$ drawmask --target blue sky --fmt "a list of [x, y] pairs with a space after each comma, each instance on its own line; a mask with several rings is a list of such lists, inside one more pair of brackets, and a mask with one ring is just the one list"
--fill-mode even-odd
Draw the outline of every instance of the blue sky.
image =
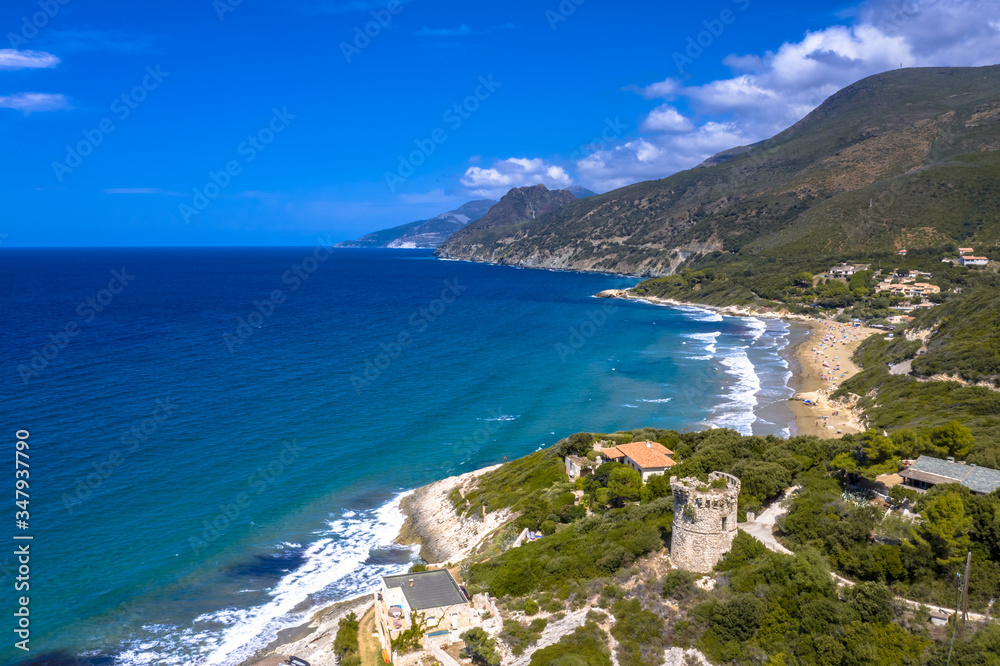
[[66, 0], [11, 0], [0, 11], [0, 44], [1, 246], [208, 245], [309, 244], [319, 234], [341, 240], [446, 211], [474, 198], [497, 198], [510, 187], [541, 182], [551, 187], [580, 185], [601, 191], [687, 169], [717, 151], [768, 137], [802, 117], [838, 89], [861, 77], [898, 66], [977, 65], [1000, 63], [1000, 3], [984, 0], [877, 0], [863, 4], [819, 1], [710, 0], [698, 3], [580, 0], [486, 3], [347, 0], [182, 0], [166, 3]]

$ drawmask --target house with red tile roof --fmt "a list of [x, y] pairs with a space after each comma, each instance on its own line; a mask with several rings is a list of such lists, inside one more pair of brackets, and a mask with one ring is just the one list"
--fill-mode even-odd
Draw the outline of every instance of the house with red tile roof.
[[969, 255], [964, 255], [959, 258], [959, 262], [964, 266], [984, 266], [988, 265], [989, 261], [987, 257], [981, 257]]
[[618, 445], [610, 449], [601, 449], [602, 456], [611, 461], [620, 462], [629, 466], [640, 473], [644, 484], [651, 476], [662, 475], [669, 469], [677, 463], [669, 457], [673, 452], [658, 442], [644, 441]]

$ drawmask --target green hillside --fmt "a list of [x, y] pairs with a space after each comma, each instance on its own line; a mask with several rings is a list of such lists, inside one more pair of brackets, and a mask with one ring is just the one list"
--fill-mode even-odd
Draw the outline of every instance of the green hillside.
[[772, 263], [791, 263], [816, 272], [837, 260], [892, 256], [900, 249], [942, 248], [956, 244], [993, 245], [1000, 232], [1000, 66], [976, 68], [921, 68], [896, 70], [869, 77], [838, 92], [793, 127], [722, 162], [678, 173], [662, 180], [644, 182], [571, 203], [536, 219], [482, 229], [468, 229], [439, 248], [441, 256], [532, 266], [654, 275], [672, 274], [680, 267], [730, 266], [729, 276]]

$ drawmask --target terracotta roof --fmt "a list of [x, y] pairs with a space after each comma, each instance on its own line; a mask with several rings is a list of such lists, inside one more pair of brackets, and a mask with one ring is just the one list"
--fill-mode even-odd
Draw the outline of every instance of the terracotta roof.
[[620, 458], [624, 456], [624, 454], [616, 448], [602, 448], [600, 450], [602, 455], [610, 459]]
[[974, 248], [959, 248], [957, 249], [961, 252], [973, 252], [974, 250]]
[[615, 447], [642, 469], [671, 467], [676, 463], [668, 456], [673, 452], [657, 442], [633, 442]]

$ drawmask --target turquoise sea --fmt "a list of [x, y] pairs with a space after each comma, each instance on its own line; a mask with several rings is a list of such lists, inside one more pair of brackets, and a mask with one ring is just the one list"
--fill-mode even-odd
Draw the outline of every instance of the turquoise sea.
[[67, 664], [236, 664], [318, 606], [372, 589], [381, 575], [404, 569], [416, 554], [391, 544], [403, 520], [397, 508], [400, 493], [435, 480], [528, 453], [579, 430], [608, 431], [646, 426], [677, 428], [731, 427], [745, 433], [787, 434], [788, 364], [779, 353], [796, 334], [780, 321], [723, 317], [698, 308], [671, 308], [592, 298], [599, 290], [631, 286], [636, 279], [439, 261], [425, 251], [329, 250], [318, 248], [0, 250], [0, 291], [7, 319], [0, 332], [6, 392], [0, 410], [9, 445], [9, 488], [13, 488], [14, 435], [20, 428], [30, 432], [30, 528], [16, 530], [11, 496], [7, 547], [0, 559], [0, 604], [9, 619], [16, 608], [14, 534], [31, 534], [31, 653], [17, 651], [6, 627], [0, 662]]

